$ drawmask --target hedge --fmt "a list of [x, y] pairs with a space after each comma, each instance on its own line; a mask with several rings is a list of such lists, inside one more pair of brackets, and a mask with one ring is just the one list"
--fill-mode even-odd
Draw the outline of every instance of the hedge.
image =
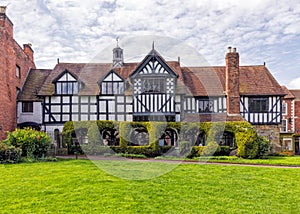
[[[178, 142], [185, 142], [185, 144], [180, 150], [181, 153], [192, 152], [187, 156], [195, 156], [191, 154], [200, 149], [194, 146], [190, 134], [192, 130], [206, 133], [206, 142], [216, 142], [216, 137], [217, 135], [226, 131], [234, 134], [235, 142], [235, 147], [231, 149], [238, 149], [237, 155], [244, 158], [253, 158], [257, 157], [259, 153], [257, 133], [250, 123], [246, 122], [206, 122], [198, 123], [176, 122], [135, 122], [97, 121], [79, 121], [77, 122], [66, 122], [63, 129], [63, 141], [64, 145], [67, 145], [69, 154], [70, 153], [74, 152], [74, 146], [73, 139], [76, 138], [76, 130], [87, 129], [89, 144], [92, 143], [94, 146], [82, 146], [83, 150], [88, 153], [90, 152], [103, 153], [103, 144], [102, 133], [104, 129], [109, 128], [117, 130], [119, 133], [119, 146], [110, 147], [115, 153], [124, 153], [141, 154], [150, 157], [160, 155], [163, 153], [158, 143], [158, 140], [162, 135], [166, 129], [174, 129], [178, 136]], [[148, 131], [149, 139], [149, 144], [146, 146], [130, 146], [131, 136], [131, 132], [136, 128], [142, 128]], [[229, 147], [220, 147], [220, 152], [217, 147], [215, 155], [228, 155], [230, 151]], [[215, 147], [205, 150], [205, 154], [215, 149], [213, 148]]]

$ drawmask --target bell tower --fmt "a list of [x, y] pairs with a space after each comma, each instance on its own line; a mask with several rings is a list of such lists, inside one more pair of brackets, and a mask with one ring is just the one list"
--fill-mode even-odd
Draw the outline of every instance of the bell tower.
[[117, 43], [117, 48], [116, 46], [113, 50], [113, 67], [122, 67], [124, 62], [123, 57], [123, 49], [119, 47], [118, 42], [119, 39], [118, 38], [116, 39]]

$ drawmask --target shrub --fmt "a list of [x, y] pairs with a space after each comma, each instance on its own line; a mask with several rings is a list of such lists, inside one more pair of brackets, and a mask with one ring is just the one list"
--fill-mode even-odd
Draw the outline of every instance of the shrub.
[[180, 154], [182, 155], [186, 155], [184, 154], [188, 155], [190, 153], [191, 149], [191, 143], [188, 141], [182, 141], [180, 142], [179, 143]]
[[229, 156], [231, 150], [229, 146], [220, 146], [220, 151], [216, 152], [215, 152], [214, 156]]
[[190, 158], [191, 159], [195, 157], [200, 157], [203, 151], [204, 147], [205, 146], [193, 146], [190, 152], [187, 156], [187, 158]]
[[264, 137], [258, 136], [257, 139], [258, 145], [257, 158], [266, 158], [269, 154], [270, 148], [271, 144], [270, 146], [270, 141]]
[[[84, 128], [88, 130], [88, 139], [93, 143], [102, 143], [97, 140], [102, 138], [101, 134], [103, 129], [108, 128], [113, 128], [119, 132], [120, 142], [119, 146], [124, 148], [120, 149], [118, 146], [112, 149], [117, 153], [116, 151], [125, 152], [130, 144], [130, 137], [132, 129], [142, 127], [147, 130], [149, 137], [149, 144], [147, 149], [143, 149], [145, 154], [152, 156], [157, 156], [163, 153], [165, 153], [159, 145], [158, 142], [162, 135], [164, 130], [168, 128], [176, 131], [179, 142], [190, 141], [191, 143], [195, 143], [196, 136], [191, 137], [191, 133], [195, 133], [199, 132], [205, 133], [207, 142], [219, 140], [215, 137], [220, 133], [226, 131], [232, 133], [234, 137], [234, 142], [235, 150], [237, 147], [237, 156], [245, 158], [256, 158], [258, 151], [257, 133], [251, 124], [247, 122], [204, 122], [198, 123], [176, 122], [172, 122], [168, 123], [164, 122], [131, 122], [125, 121], [121, 122], [113, 121], [92, 121], [79, 121], [77, 122], [66, 122], [63, 129], [63, 141], [64, 145], [68, 145], [68, 152], [70, 153], [74, 152], [74, 146], [72, 143], [72, 137], [74, 137], [74, 129], [80, 128]], [[216, 151], [215, 155], [229, 155], [229, 147], [220, 147], [220, 151]], [[190, 157], [198, 155], [196, 150], [192, 146], [191, 152], [188, 156]], [[184, 153], [187, 148], [188, 143], [183, 143], [180, 149], [180, 151]], [[205, 155], [210, 154], [209, 150], [215, 150], [212, 148], [205, 148]], [[136, 148], [134, 152], [141, 153]], [[99, 131], [97, 131], [97, 126]]]
[[31, 129], [27, 128], [29, 129], [17, 129], [10, 133], [9, 132], [7, 137], [3, 142], [8, 145], [11, 145], [22, 150], [22, 155], [27, 157], [29, 159], [36, 159], [44, 157], [46, 157], [51, 143], [51, 138], [44, 132], [42, 132]]
[[0, 143], [0, 163], [17, 163], [21, 161], [21, 158], [22, 150], [18, 148], [13, 147], [15, 146], [8, 145], [4, 143]]
[[205, 156], [211, 156], [215, 154], [215, 153], [219, 153], [220, 151], [220, 146], [214, 141], [210, 141], [210, 143], [209, 141], [205, 147], [204, 145], [204, 148], [202, 152], [202, 155]]

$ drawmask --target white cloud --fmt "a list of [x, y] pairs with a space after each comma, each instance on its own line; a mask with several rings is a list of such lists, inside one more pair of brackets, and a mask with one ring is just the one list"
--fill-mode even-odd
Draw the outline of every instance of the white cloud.
[[300, 77], [299, 77], [295, 79], [294, 79], [288, 84], [288, 88], [293, 89], [300, 89]]
[[[242, 1], [228, 0], [220, 1], [216, 0], [186, 1], [177, 0], [169, 1], [155, 1], [147, 0], [143, 1], [127, 0], [65, 0], [61, 1], [51, 0], [10, 0], [7, 12], [14, 24], [16, 40], [21, 44], [31, 42], [35, 51], [36, 66], [52, 68], [56, 59], [60, 57], [65, 61], [76, 62], [89, 61], [101, 50], [114, 42], [118, 35], [121, 41], [126, 37], [132, 36], [153, 35], [167, 36], [175, 38], [192, 46], [202, 54], [212, 64], [225, 64], [224, 58], [227, 46], [237, 47], [241, 57], [242, 64], [262, 64], [265, 60], [271, 71], [279, 75], [278, 81], [287, 84], [295, 77], [294, 70], [300, 70], [300, 65], [290, 67], [294, 60], [300, 58], [299, 44], [300, 40], [300, 5], [297, 0], [290, 0], [289, 2], [274, 0], [263, 0]], [[294, 42], [293, 46], [289, 45], [290, 52], [284, 54], [284, 61], [278, 47], [286, 46], [290, 41]], [[279, 74], [288, 69], [294, 69], [285, 71], [288, 77]], [[186, 58], [190, 56], [180, 56]]]

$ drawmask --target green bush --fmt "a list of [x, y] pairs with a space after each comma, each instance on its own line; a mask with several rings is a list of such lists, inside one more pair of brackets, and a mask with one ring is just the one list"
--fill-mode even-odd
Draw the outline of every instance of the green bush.
[[179, 144], [180, 154], [183, 155], [188, 155], [190, 152], [192, 148], [190, 147], [192, 147], [190, 142], [188, 141], [180, 141]]
[[217, 152], [213, 155], [216, 156], [229, 156], [231, 150], [229, 146], [220, 146], [220, 151]]
[[187, 156], [187, 158], [191, 158], [190, 159], [197, 157], [200, 157], [204, 148], [204, 146], [193, 146], [190, 152]]
[[259, 136], [257, 137], [258, 147], [257, 158], [265, 158], [269, 155], [270, 149], [270, 141], [264, 137]]
[[8, 145], [4, 143], [0, 143], [0, 163], [17, 163], [21, 161], [21, 158], [22, 150], [11, 145]]
[[219, 145], [214, 141], [209, 141], [211, 142], [208, 142], [206, 146], [205, 145], [201, 155], [206, 156], [211, 156], [215, 154], [215, 153], [219, 153], [221, 150]]
[[28, 157], [26, 158], [29, 159], [37, 159], [41, 158], [46, 157], [51, 143], [51, 138], [44, 132], [42, 132], [27, 128], [28, 129], [17, 129], [14, 131], [8, 134], [7, 138], [2, 142], [8, 145], [11, 145], [22, 150], [22, 156]]
[[[206, 139], [208, 142], [217, 140], [216, 137], [219, 133], [223, 133], [225, 131], [232, 133], [234, 137], [234, 149], [237, 149], [237, 156], [245, 158], [255, 158], [258, 154], [258, 144], [256, 131], [250, 123], [246, 122], [204, 122], [198, 123], [176, 122], [164, 123], [166, 122], [130, 122], [126, 121], [122, 122], [112, 121], [79, 121], [77, 122], [66, 122], [63, 129], [63, 144], [68, 146], [68, 152], [70, 153], [74, 152], [74, 146], [72, 143], [72, 138], [74, 138], [75, 129], [82, 128], [87, 129], [89, 141], [93, 143], [101, 144], [98, 139], [102, 140], [102, 131], [106, 128], [115, 128], [119, 133], [119, 146], [111, 147], [116, 153], [120, 152], [123, 153], [130, 149], [136, 154], [146, 154], [147, 157], [158, 156], [165, 153], [159, 145], [158, 141], [163, 134], [163, 130], [167, 129], [171, 129], [175, 130], [178, 136], [178, 142], [190, 142], [192, 147], [198, 138], [190, 133], [205, 133]], [[133, 149], [130, 145], [130, 136], [132, 130], [140, 127], [146, 129], [149, 135], [149, 145], [142, 149], [138, 148]], [[214, 155], [228, 155], [231, 149], [227, 147], [221, 147], [216, 150]], [[189, 146], [188, 143], [181, 143], [180, 148], [180, 152], [185, 152]], [[198, 156], [197, 152], [193, 146], [188, 157]], [[210, 147], [205, 148], [204, 154], [207, 155], [211, 153], [210, 151], [215, 149]], [[123, 147], [122, 149], [118, 147]], [[169, 149], [164, 150], [168, 151]]]

